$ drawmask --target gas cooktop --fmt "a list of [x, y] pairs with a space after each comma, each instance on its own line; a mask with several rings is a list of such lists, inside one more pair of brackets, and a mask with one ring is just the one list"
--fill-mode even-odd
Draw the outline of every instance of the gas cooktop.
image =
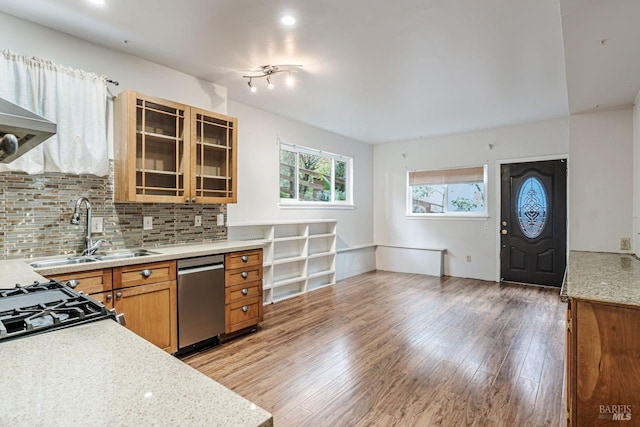
[[0, 290], [0, 341], [31, 335], [109, 318], [119, 322], [114, 310], [109, 310], [101, 303], [54, 280], [44, 283], [36, 282], [27, 286], [16, 285], [16, 288]]

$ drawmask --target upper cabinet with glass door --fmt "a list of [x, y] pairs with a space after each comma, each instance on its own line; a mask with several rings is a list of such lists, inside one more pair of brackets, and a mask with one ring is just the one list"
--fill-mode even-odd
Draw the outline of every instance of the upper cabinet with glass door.
[[236, 191], [237, 119], [127, 90], [116, 98], [115, 201], [168, 203], [236, 203]]

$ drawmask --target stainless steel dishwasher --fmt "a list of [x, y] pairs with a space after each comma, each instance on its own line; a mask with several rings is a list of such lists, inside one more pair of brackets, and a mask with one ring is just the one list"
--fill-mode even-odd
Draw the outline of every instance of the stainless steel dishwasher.
[[225, 331], [225, 288], [224, 255], [208, 256], [179, 260], [177, 264], [178, 270], [178, 299], [178, 352], [184, 353], [197, 348], [201, 344], [208, 343]]

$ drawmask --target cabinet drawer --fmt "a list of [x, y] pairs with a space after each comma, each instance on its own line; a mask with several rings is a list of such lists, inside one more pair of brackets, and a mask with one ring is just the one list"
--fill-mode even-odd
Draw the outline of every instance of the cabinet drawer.
[[239, 301], [226, 306], [226, 333], [231, 333], [250, 326], [257, 325], [260, 320], [262, 305], [262, 301], [260, 297], [256, 297], [245, 301]]
[[86, 294], [90, 294], [110, 291], [112, 287], [112, 276], [111, 269], [105, 269], [103, 270], [97, 270], [49, 276], [49, 279], [54, 279], [63, 284], [70, 280], [74, 280], [78, 281], [78, 285], [74, 289], [77, 291], [81, 291]]
[[262, 285], [261, 281], [251, 283], [234, 285], [226, 288], [225, 293], [225, 300], [227, 304], [232, 303], [238, 301], [248, 301], [251, 299], [262, 296]]
[[225, 270], [225, 286], [229, 287], [234, 285], [247, 283], [262, 280], [262, 265], [256, 265], [252, 266], [248, 266], [244, 268], [230, 270], [228, 269]]
[[113, 288], [116, 289], [140, 285], [141, 284], [148, 284], [176, 280], [176, 261], [161, 262], [121, 267], [117, 267], [113, 269]]
[[227, 269], [243, 268], [247, 266], [262, 265], [263, 263], [262, 249], [257, 249], [259, 250], [254, 250], [238, 252], [229, 253], [225, 255], [225, 265]]

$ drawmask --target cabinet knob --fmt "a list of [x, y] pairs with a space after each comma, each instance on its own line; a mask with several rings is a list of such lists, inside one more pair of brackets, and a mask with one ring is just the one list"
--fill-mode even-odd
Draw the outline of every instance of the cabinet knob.
[[152, 274], [152, 270], [150, 269], [144, 269], [146, 270], [142, 270], [140, 274], [144, 277], [147, 278], [151, 276]]
[[248, 276], [248, 272], [244, 271], [241, 273], [241, 277], [246, 279]]
[[66, 286], [72, 288], [72, 289], [76, 288], [79, 283], [80, 283], [79, 280], [73, 279], [66, 281], [65, 284]]
[[508, 233], [507, 230], [503, 229], [502, 231], [501, 229], [501, 234], [504, 235], [506, 235]]
[[192, 198], [191, 201], [193, 203], [197, 202], [196, 201], [196, 198]]
[[243, 306], [242, 309], [243, 312], [247, 312], [248, 310], [248, 306]]
[[109, 295], [106, 295], [106, 299], [107, 301], [111, 301], [113, 297], [111, 294], [107, 294]]
[[242, 261], [246, 263], [247, 261], [248, 263], [248, 259], [249, 259], [247, 255], [243, 255], [241, 259]]
[[188, 198], [185, 198], [185, 203], [189, 203], [190, 202], [190, 198], [186, 197]]
[[118, 299], [122, 297], [122, 292], [117, 292], [116, 294], [116, 298], [118, 298]]
[[248, 289], [244, 288], [241, 291], [242, 294], [246, 296], [248, 293]]

